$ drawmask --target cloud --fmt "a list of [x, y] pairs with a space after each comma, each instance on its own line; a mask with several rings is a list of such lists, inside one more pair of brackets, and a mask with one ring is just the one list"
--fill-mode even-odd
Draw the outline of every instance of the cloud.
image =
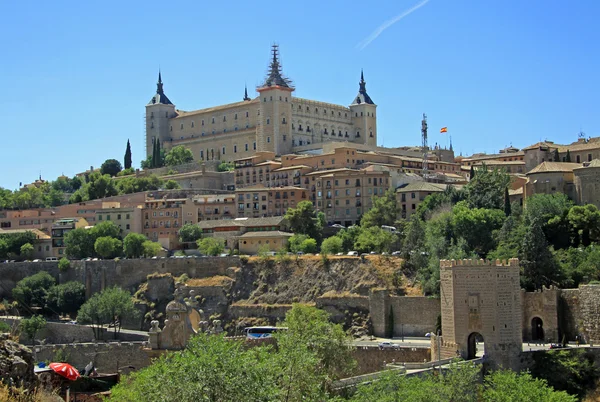
[[418, 9], [426, 4], [431, 0], [422, 0], [422, 1], [386, 22], [381, 25], [373, 32], [367, 37], [358, 43], [356, 47], [360, 50], [362, 50], [370, 44], [374, 40], [385, 30]]

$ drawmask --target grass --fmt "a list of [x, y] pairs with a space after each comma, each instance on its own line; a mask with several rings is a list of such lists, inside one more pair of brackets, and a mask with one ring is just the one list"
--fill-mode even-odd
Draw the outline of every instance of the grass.
[[218, 276], [214, 276], [206, 278], [194, 278], [190, 279], [186, 282], [186, 286], [195, 287], [225, 286], [229, 285], [234, 281], [230, 277], [217, 275]]
[[367, 298], [367, 296], [361, 296], [361, 295], [349, 292], [350, 291], [339, 292], [332, 290], [321, 295], [320, 298]]

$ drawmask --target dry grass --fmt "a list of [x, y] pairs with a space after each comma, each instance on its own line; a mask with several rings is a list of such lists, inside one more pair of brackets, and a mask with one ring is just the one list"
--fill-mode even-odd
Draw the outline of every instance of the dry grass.
[[339, 292], [333, 290], [326, 292], [319, 297], [323, 298], [330, 298], [332, 299], [337, 298], [367, 298], [367, 296], [361, 296], [361, 295], [349, 292], [350, 291]]
[[218, 276], [214, 276], [206, 278], [194, 278], [190, 279], [186, 282], [186, 286], [195, 287], [202, 287], [221, 286], [225, 286], [230, 285], [234, 280], [227, 276], [222, 276], [216, 275]]
[[10, 388], [6, 385], [0, 383], [0, 401], [13, 402], [53, 402], [59, 400], [63, 400], [55, 393], [51, 393], [44, 391], [40, 389], [36, 389], [31, 393], [26, 392], [22, 389], [16, 388]]

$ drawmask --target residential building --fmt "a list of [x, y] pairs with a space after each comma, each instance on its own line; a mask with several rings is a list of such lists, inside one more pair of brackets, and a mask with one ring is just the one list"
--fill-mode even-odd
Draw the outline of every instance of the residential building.
[[193, 202], [197, 209], [197, 221], [199, 222], [205, 220], [232, 219], [236, 217], [236, 198], [235, 194], [219, 194], [215, 195], [202, 195], [193, 197]]
[[291, 96], [295, 89], [291, 81], [284, 77], [279, 59], [279, 47], [273, 45], [268, 75], [256, 89], [258, 96], [251, 98], [246, 90], [242, 101], [193, 111], [178, 110], [165, 93], [160, 71], [156, 93], [146, 106], [146, 153], [151, 156], [154, 142], [158, 140], [163, 148], [168, 149], [178, 145], [183, 145], [192, 150], [195, 160], [216, 160], [231, 161], [241, 158], [248, 158], [258, 151], [274, 152], [277, 156], [295, 152], [295, 148], [313, 144], [320, 144], [331, 141], [343, 141], [371, 146], [377, 146], [376, 105], [367, 92], [364, 76], [361, 71], [358, 94], [351, 100], [349, 107]]
[[35, 237], [34, 243], [32, 245], [34, 248], [34, 253], [31, 259], [40, 259], [44, 260], [49, 257], [53, 257], [52, 240], [50, 235], [39, 230], [35, 229], [0, 229], [0, 236], [4, 235], [19, 234], [17, 233], [29, 232], [33, 233]]
[[580, 204], [593, 204], [600, 208], [600, 159], [595, 159], [590, 162], [585, 162], [582, 167], [578, 167], [573, 170], [575, 187], [577, 194], [577, 202]]
[[202, 230], [204, 236], [222, 238], [227, 249], [237, 249], [241, 253], [252, 254], [256, 254], [261, 247], [268, 246], [270, 251], [277, 251], [287, 246], [287, 240], [293, 235], [287, 231], [287, 223], [284, 217], [280, 216], [260, 218], [238, 218], [231, 220], [224, 220], [202, 221], [197, 224]]
[[181, 226], [190, 223], [194, 224], [198, 222], [198, 213], [197, 208], [192, 199], [186, 198], [172, 199], [165, 198], [161, 199], [146, 199], [143, 211], [143, 234], [151, 240], [159, 243], [168, 250], [179, 248], [179, 239], [178, 232]]
[[121, 207], [120, 202], [108, 202], [102, 204], [102, 209], [96, 210], [95, 213], [95, 218], [96, 224], [103, 222], [110, 221], [119, 227], [123, 238], [130, 233], [142, 233], [142, 210], [143, 206], [139, 205], [131, 207]]
[[66, 256], [65, 250], [66, 246], [64, 241], [67, 233], [75, 229], [88, 227], [89, 225], [86, 219], [82, 218], [65, 218], [55, 221], [52, 225], [51, 236], [53, 256], [59, 258]]
[[[600, 137], [592, 138], [579, 138], [578, 141], [566, 145], [556, 144], [551, 141], [540, 142], [523, 149], [525, 157], [526, 169], [529, 171], [545, 161], [555, 161], [556, 151], [558, 151], [558, 161], [563, 162], [577, 163], [590, 162], [594, 159], [600, 159]], [[570, 159], [568, 161], [567, 153]]]
[[295, 208], [302, 201], [309, 201], [309, 193], [305, 188], [289, 186], [268, 188], [263, 185], [259, 186], [248, 187], [236, 190], [237, 216], [240, 217], [257, 218], [261, 217], [282, 216], [286, 213], [288, 208]]
[[396, 190], [397, 204], [400, 210], [400, 215], [402, 218], [409, 219], [416, 211], [420, 203], [423, 202], [426, 197], [431, 194], [444, 192], [448, 188], [446, 184], [423, 182], [413, 182]]
[[553, 194], [558, 192], [565, 194], [573, 200], [577, 200], [577, 194], [574, 182], [574, 169], [581, 167], [581, 164], [576, 163], [556, 162], [550, 162], [546, 161], [541, 163], [527, 173], [528, 182], [525, 186], [525, 199], [535, 194]]

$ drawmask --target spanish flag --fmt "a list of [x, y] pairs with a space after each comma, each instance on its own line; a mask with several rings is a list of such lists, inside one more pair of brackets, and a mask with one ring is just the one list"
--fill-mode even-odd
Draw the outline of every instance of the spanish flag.
[[447, 133], [448, 130], [447, 127], [442, 127], [440, 131], [440, 133]]

